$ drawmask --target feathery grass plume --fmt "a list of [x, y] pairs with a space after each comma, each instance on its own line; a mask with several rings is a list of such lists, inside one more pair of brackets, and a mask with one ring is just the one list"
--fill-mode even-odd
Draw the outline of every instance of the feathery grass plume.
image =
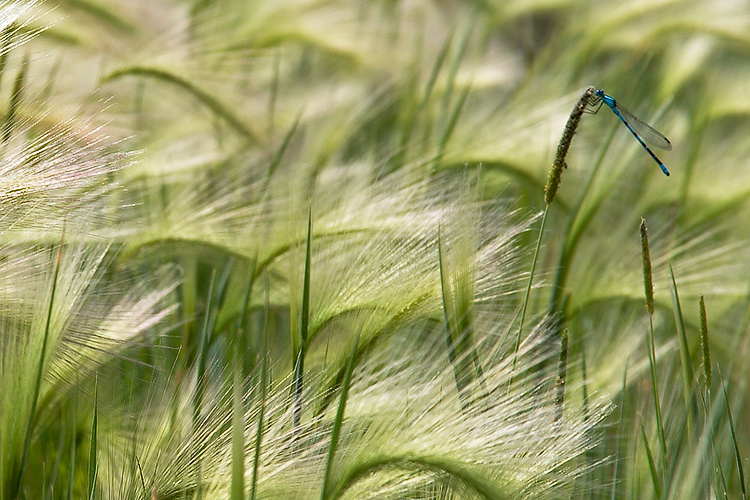
[[[327, 498], [432, 498], [418, 493], [437, 489], [457, 498], [555, 498], [569, 494], [574, 479], [593, 465], [576, 459], [598, 442], [591, 432], [606, 414], [606, 406], [595, 403], [586, 421], [579, 409], [571, 408], [565, 421], [555, 422], [555, 387], [529, 373], [521, 386], [493, 400], [472, 400], [468, 409], [463, 409], [457, 392], [444, 390], [453, 377], [451, 364], [445, 357], [442, 336], [413, 327], [400, 329], [359, 363], [351, 379], [346, 404], [346, 418], [340, 418], [340, 407], [330, 407], [318, 421], [304, 420], [295, 429], [291, 376], [268, 387], [267, 416], [258, 470], [257, 498], [304, 499], [319, 495], [328, 476]], [[150, 401], [137, 419], [127, 419], [117, 427], [118, 416], [100, 416], [100, 425], [104, 450], [99, 464], [103, 498], [139, 498], [156, 488], [159, 498], [190, 497], [200, 486], [205, 498], [222, 498], [231, 490], [231, 377], [219, 377], [208, 383], [206, 403], [193, 431], [190, 415], [183, 411], [196, 387], [193, 381], [183, 386], [178, 400], [169, 404], [171, 389]], [[513, 375], [507, 354], [509, 348], [502, 334], [507, 325], [482, 324], [482, 351], [486, 370], [485, 384], [497, 395]], [[548, 347], [550, 331], [542, 326], [533, 329], [521, 347], [518, 367], [524, 370], [539, 363], [542, 358], [554, 359], [559, 353]], [[254, 442], [260, 402], [247, 393], [248, 414], [245, 419], [246, 443]], [[320, 377], [312, 376], [305, 385], [305, 401], [323, 396]], [[202, 466], [200, 479], [194, 475], [193, 449], [199, 452]], [[338, 424], [339, 436], [335, 457], [330, 454], [331, 436]], [[246, 453], [247, 469], [251, 468], [252, 453]], [[554, 378], [554, 366], [544, 374]], [[350, 351], [349, 368], [355, 359]]]
[[22, 486], [28, 463], [31, 442], [45, 367], [50, 342], [51, 325], [54, 309], [57, 305], [55, 301], [62, 258], [64, 237], [64, 230], [57, 250], [48, 304], [46, 308], [45, 318], [38, 361], [34, 360], [37, 367], [35, 371], [36, 375], [31, 384], [33, 388], [25, 431], [20, 463], [11, 463], [11, 473], [10, 482], [2, 484], [3, 497], [14, 499], [20, 498], [22, 493]]
[[[276, 0], [210, 0], [190, 8], [174, 0], [158, 2], [108, 2], [103, 15], [92, 2], [62, 2], [65, 21], [40, 42], [51, 58], [32, 53], [25, 96], [33, 95], [48, 61], [64, 60], [51, 91], [51, 102], [81, 97], [73, 106], [91, 107], [97, 78], [84, 78], [99, 61], [106, 60], [105, 74], [122, 73], [101, 91], [112, 96], [110, 133], [137, 123], [134, 138], [143, 161], [135, 168], [112, 175], [129, 187], [122, 200], [96, 205], [122, 216], [121, 233], [104, 227], [97, 235], [113, 234], [130, 249], [152, 245], [153, 253], [119, 259], [136, 275], [160, 259], [184, 261], [183, 322], [188, 325], [201, 308], [207, 274], [202, 257], [214, 264], [228, 256], [258, 258], [258, 274], [270, 276], [269, 377], [272, 393], [290, 389], [278, 379], [289, 372], [289, 344], [275, 333], [288, 330], [289, 248], [303, 245], [284, 220], [283, 207], [312, 191], [329, 203], [315, 216], [315, 257], [327, 266], [314, 271], [311, 347], [306, 380], [312, 406], [324, 407], [319, 433], [308, 433], [325, 444], [336, 404], [323, 404], [331, 373], [345, 373], [342, 350], [363, 310], [379, 313], [364, 332], [355, 373], [354, 392], [367, 390], [360, 378], [371, 352], [410, 334], [425, 340], [442, 335], [438, 270], [434, 261], [436, 227], [451, 201], [402, 180], [384, 179], [383, 170], [402, 170], [421, 180], [438, 151], [443, 151], [443, 166], [496, 162], [481, 172], [486, 198], [509, 191], [526, 201], [542, 190], [533, 168], [560, 139], [547, 136], [557, 104], [549, 104], [559, 87], [583, 74], [631, 83], [629, 103], [645, 103], [674, 95], [675, 125], [687, 143], [684, 183], [664, 191], [628, 165], [629, 153], [643, 155], [628, 138], [619, 154], [605, 154], [615, 142], [602, 144], [590, 178], [579, 190], [581, 203], [550, 213], [550, 221], [570, 215], [559, 260], [551, 266], [562, 271], [554, 293], [571, 297], [568, 306], [551, 306], [590, 331], [633, 332], [643, 302], [636, 242], [622, 224], [644, 210], [668, 220], [663, 243], [673, 257], [685, 297], [692, 299], [700, 290], [711, 294], [713, 314], [739, 326], [732, 341], [715, 341], [714, 360], [742, 358], [745, 321], [734, 321], [738, 292], [747, 280], [744, 250], [748, 176], [734, 165], [748, 163], [743, 131], [748, 117], [747, 68], [737, 63], [736, 46], [749, 44], [741, 2], [684, 1], [641, 3], [625, 0], [615, 10], [600, 2], [559, 2], [539, 15], [539, 2], [516, 2], [508, 9], [477, 9], [475, 28], [459, 51], [447, 42], [467, 10], [467, 2], [397, 2]], [[506, 324], [522, 274], [502, 264], [514, 254], [498, 243], [517, 224], [496, 224], [484, 213], [470, 223], [480, 231], [474, 310], [475, 337], [505, 334], [484, 324]], [[614, 393], [627, 352], [633, 367], [624, 420], [630, 423], [645, 405], [641, 372], [648, 369], [643, 335], [626, 340], [622, 333], [585, 346], [590, 390]], [[258, 497], [311, 498], [320, 494], [324, 452], [284, 462], [266, 454], [283, 448], [277, 441], [255, 440], [263, 445]], [[117, 458], [132, 466], [133, 490], [109, 497], [191, 496], [163, 481], [155, 490], [150, 477], [181, 478], [161, 471], [172, 458], [167, 445], [160, 458], [144, 457], [136, 446], [157, 433], [130, 433]], [[669, 390], [679, 389], [679, 368], [670, 355], [677, 342], [668, 342], [657, 351], [671, 454], [678, 460], [671, 484], [689, 478], [687, 462], [702, 464], [700, 451], [686, 459], [688, 445], [673, 446], [684, 405], [676, 404]], [[438, 473], [434, 460], [412, 475], [394, 476], [391, 497], [476, 498], [465, 482]], [[58, 235], [45, 232], [48, 225], [59, 229], [70, 202], [60, 194], [2, 206], [33, 231], [38, 248], [56, 244]], [[140, 383], [141, 367], [133, 367], [132, 385], [119, 381], [108, 388], [139, 400], [162, 389], [160, 374], [171, 371], [168, 349], [143, 347], [143, 364], [154, 363], [154, 384]], [[632, 467], [624, 466], [617, 483], [617, 499], [653, 495], [642, 446]], [[226, 329], [242, 306], [242, 292], [230, 293], [218, 316], [209, 354], [218, 368], [226, 353]], [[722, 260], [681, 238], [718, 218], [732, 219], [733, 225], [711, 233]], [[424, 385], [404, 376], [402, 389], [388, 401], [420, 403], [409, 411], [424, 413]], [[3, 78], [2, 113], [7, 109], [21, 54], [12, 54]], [[115, 414], [101, 397], [101, 442], [107, 443]], [[106, 14], [137, 20], [137, 31], [110, 30]], [[227, 484], [228, 468], [204, 467], [204, 482]], [[714, 494], [700, 487], [679, 495], [665, 483], [665, 498], [707, 498]], [[60, 476], [80, 477], [85, 463], [64, 457]], [[250, 300], [249, 342], [259, 329], [253, 325], [263, 302], [257, 293]], [[157, 408], [133, 405], [144, 426], [158, 423]], [[443, 365], [441, 391], [457, 402], [451, 369]], [[355, 497], [370, 480], [381, 485], [361, 497], [382, 493], [385, 471], [348, 490]], [[19, 140], [22, 120], [34, 110], [21, 104], [9, 149]], [[364, 433], [367, 420], [353, 421], [348, 406], [343, 439], [354, 426]], [[718, 456], [728, 458], [728, 430], [717, 436]], [[560, 248], [554, 241], [538, 258], [545, 266]], [[685, 29], [685, 44], [670, 43], [675, 23]], [[670, 338], [671, 320], [655, 324], [659, 338]], [[455, 406], [442, 414], [461, 425], [467, 422]], [[398, 446], [401, 427], [387, 422], [394, 431], [381, 435]], [[642, 419], [652, 444], [656, 441], [652, 416]], [[465, 461], [480, 470], [485, 465], [470, 461], [476, 443], [469, 441]], [[736, 413], [747, 414], [744, 394], [737, 392]], [[85, 434], [66, 424], [64, 442]], [[747, 433], [738, 426], [736, 438], [742, 450], [747, 446]], [[425, 343], [402, 344], [420, 355], [428, 350]], [[207, 498], [229, 494], [218, 487], [204, 489]], [[84, 202], [78, 214], [93, 219], [95, 210]], [[285, 131], [296, 129], [285, 149], [278, 144]], [[252, 183], [273, 170], [267, 189]], [[245, 280], [232, 276], [230, 288], [243, 291]], [[53, 221], [46, 200], [54, 198], [59, 209]], [[446, 363], [443, 345], [429, 358]], [[231, 427], [217, 417], [210, 429]], [[608, 473], [582, 485], [612, 480]], [[711, 429], [727, 429], [724, 415]], [[24, 208], [47, 216], [22, 217]], [[286, 466], [286, 483], [273, 476]], [[257, 410], [258, 396], [242, 404]], [[465, 434], [480, 440], [489, 436], [476, 431]], [[609, 435], [602, 452], [613, 455]], [[59, 492], [62, 481], [44, 483]], [[274, 154], [285, 150], [277, 169]], [[343, 463], [337, 451], [333, 472]], [[55, 433], [39, 427], [45, 440]], [[313, 374], [328, 367], [320, 382]], [[479, 351], [486, 373], [491, 365]], [[648, 45], [650, 57], [638, 57]]]
[[641, 248], [643, 271], [643, 278], [645, 294], [645, 301], [647, 310], [650, 316], [654, 314], [654, 295], [651, 260], [649, 250], [646, 222], [645, 219], [641, 218], [640, 228]]
[[[372, 193], [362, 192], [341, 209], [324, 217], [316, 232], [328, 227], [325, 240], [318, 239], [322, 248], [314, 253], [320, 261], [312, 297], [315, 304], [310, 337], [311, 347], [324, 341], [336, 346], [335, 332], [366, 311], [368, 315], [358, 354], [358, 360], [399, 329], [417, 322], [442, 320], [445, 326], [446, 310], [440, 306], [444, 297], [446, 301], [451, 337], [461, 388], [470, 380], [481, 376], [482, 368], [478, 362], [473, 338], [479, 334], [474, 325], [477, 318], [509, 313], [510, 304], [504, 298], [518, 286], [518, 275], [511, 272], [518, 257], [515, 238], [528, 227], [526, 220], [517, 224], [515, 215], [500, 204], [473, 201], [446, 178], [434, 177], [429, 191], [421, 191], [426, 186], [421, 182], [378, 193], [385, 185], [371, 187]], [[343, 379], [345, 363], [344, 353], [331, 349], [327, 361], [331, 374], [331, 389], [338, 389]], [[345, 235], [344, 231], [350, 224], [349, 219], [358, 215], [363, 223], [377, 212], [380, 228]], [[435, 248], [440, 249], [438, 225], [448, 231], [440, 232], [443, 248], [443, 281], [441, 277], [440, 259], [435, 259]], [[408, 216], [401, 221], [399, 213], [411, 206]], [[320, 358], [322, 346], [314, 350], [313, 358]], [[366, 206], [357, 206], [368, 198], [374, 200]], [[435, 195], [442, 183], [445, 194]], [[400, 173], [390, 179], [402, 179]], [[401, 196], [410, 193], [408, 201]]]
[[90, 232], [104, 232], [102, 222], [111, 223], [117, 208], [103, 196], [117, 187], [110, 176], [128, 164], [129, 155], [113, 152], [114, 146], [99, 130], [89, 128], [82, 120], [57, 123], [50, 127], [27, 120], [15, 127], [14, 136], [0, 155], [0, 230], [30, 231], [38, 234], [40, 239], [45, 240], [45, 233], [62, 228], [64, 220], [76, 221], [81, 224], [88, 224]]
[[465, 200], [461, 200], [462, 207], [448, 218], [449, 225], [440, 224], [438, 228], [438, 252], [440, 288], [446, 331], [446, 338], [449, 358], [454, 366], [457, 390], [464, 401], [471, 396], [466, 390], [473, 380], [482, 377], [482, 368], [476, 348], [475, 339], [474, 311], [476, 284], [476, 264], [478, 241], [478, 235], [475, 226], [477, 215], [473, 213], [477, 208]]
[[7, 66], [9, 52], [25, 44], [43, 29], [31, 26], [38, 12], [37, 9], [38, 2], [36, 0], [26, 1], [21, 0], [19, 1], [7, 1], [0, 5], [0, 82]]
[[[4, 391], [0, 403], [0, 445], [4, 451], [0, 479], [5, 498], [11, 498], [12, 489], [39, 493], [43, 485], [38, 476], [44, 468], [43, 457], [39, 452], [45, 445], [32, 440], [23, 445], [21, 421], [33, 422], [33, 436], [44, 435], [45, 429], [54, 429], [60, 410], [79, 385], [88, 386], [96, 370], [111, 362], [113, 353], [122, 352], [137, 337], [149, 331], [170, 312], [163, 308], [165, 290], [151, 289], [129, 282], [132, 296], [122, 295], [113, 284], [105, 284], [101, 281], [105, 272], [111, 272], [105, 265], [106, 246], [77, 241], [81, 236], [68, 237], [57, 266], [56, 249], [40, 250], [33, 244], [23, 245], [20, 240], [14, 245], [0, 250], [5, 257], [0, 270], [4, 285], [1, 302], [4, 314], [0, 322], [2, 326], [0, 376], [14, 385], [14, 392]], [[22, 464], [23, 448], [30, 449], [26, 475], [11, 481], [9, 474]], [[52, 301], [52, 278], [54, 269], [58, 269]]]
[[[550, 330], [537, 327], [521, 345], [518, 368], [524, 370], [522, 384], [516, 384], [505, 394], [509, 379], [516, 376], [507, 354], [506, 342], [487, 339], [479, 351], [485, 353], [485, 384], [496, 399], [476, 400], [464, 411], [459, 397], [438, 388], [453, 376], [450, 363], [434, 350], [441, 342], [436, 337], [417, 365], [408, 356], [413, 337], [394, 336], [392, 343], [375, 353], [364, 363], [359, 381], [353, 384], [348, 407], [352, 419], [341, 459], [338, 465], [333, 499], [341, 497], [347, 492], [346, 498], [378, 498], [378, 493], [386, 498], [408, 496], [417, 484], [430, 484], [452, 477], [454, 487], [446, 490], [460, 497], [473, 497], [467, 490], [488, 498], [525, 498], [537, 495], [543, 498], [563, 493], [565, 484], [588, 466], [567, 462], [573, 468], [546, 475], [565, 462], [566, 448], [564, 435], [576, 427], [580, 432], [592, 422], [585, 422], [580, 409], [572, 410], [565, 422], [553, 420], [557, 410], [555, 385], [544, 382], [541, 386], [530, 381], [537, 376], [525, 371], [545, 357], [550, 361], [560, 354], [549, 346]], [[371, 423], [371, 430], [363, 434], [356, 427], [358, 418]], [[591, 414], [594, 420], [601, 418], [601, 407], [595, 404]], [[556, 368], [552, 362], [544, 374], [554, 380]], [[381, 377], [382, 370], [387, 369], [390, 377]], [[592, 436], [580, 437], [592, 444]], [[403, 385], [411, 379], [412, 389]], [[394, 401], [409, 401], [403, 404], [393, 404]]]
[[701, 294], [699, 299], [700, 315], [700, 333], [702, 352], [703, 371], [704, 370], [706, 388], [710, 389], [712, 381], [712, 372], [710, 351], [709, 338], [709, 334], [704, 296]]
[[596, 88], [590, 85], [581, 96], [577, 104], [571, 112], [564, 129], [563, 134], [558, 145], [554, 161], [548, 175], [547, 183], [544, 189], [545, 195], [545, 202], [548, 206], [553, 202], [559, 187], [563, 170], [567, 167], [565, 160], [572, 140], [582, 116], [585, 111], [590, 99], [595, 94]]

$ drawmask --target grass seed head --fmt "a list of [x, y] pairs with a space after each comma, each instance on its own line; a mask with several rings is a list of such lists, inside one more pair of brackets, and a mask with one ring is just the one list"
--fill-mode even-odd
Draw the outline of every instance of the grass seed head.
[[700, 333], [702, 350], [704, 374], [706, 379], [706, 387], [710, 388], [712, 381], [712, 374], [710, 352], [708, 337], [708, 333], [707, 318], [704, 297], [701, 293], [699, 302], [700, 306]]
[[643, 270], [646, 306], [646, 307], [650, 315], [653, 315], [654, 311], [654, 297], [652, 271], [647, 233], [646, 222], [642, 217], [640, 227], [640, 231], [642, 252]]

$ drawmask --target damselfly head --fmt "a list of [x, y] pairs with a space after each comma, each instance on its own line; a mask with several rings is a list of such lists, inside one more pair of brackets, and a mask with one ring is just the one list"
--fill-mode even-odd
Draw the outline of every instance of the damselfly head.
[[604, 93], [603, 89], [597, 89], [595, 93], [596, 96], [602, 98], [600, 97], [604, 97], [605, 93]]

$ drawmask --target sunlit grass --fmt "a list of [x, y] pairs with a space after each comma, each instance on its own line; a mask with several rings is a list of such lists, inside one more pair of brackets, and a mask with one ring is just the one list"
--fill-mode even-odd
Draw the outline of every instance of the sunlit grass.
[[[746, 429], [749, 309], [747, 140], [748, 16], [732, 1], [527, 2], [242, 0], [78, 1], [3, 3], [0, 10], [0, 372], [8, 388], [0, 397], [0, 500], [22, 498], [329, 498], [729, 498], [746, 496], [744, 466], [750, 443]], [[571, 109], [589, 84], [608, 91], [669, 136], [675, 148], [662, 158], [673, 174], [667, 180], [623, 127], [609, 116], [583, 114], [572, 131], [564, 128]], [[544, 189], [562, 135], [562, 181], [552, 204]], [[638, 223], [649, 220], [647, 310]]]

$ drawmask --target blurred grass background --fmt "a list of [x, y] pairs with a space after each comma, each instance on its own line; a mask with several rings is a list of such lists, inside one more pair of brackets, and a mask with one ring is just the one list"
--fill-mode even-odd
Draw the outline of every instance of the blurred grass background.
[[[731, 0], [601, 1], [64, 0], [1, 4], [2, 212], [2, 375], [1, 498], [747, 498], [743, 468], [750, 449], [747, 372], [750, 283], [748, 254], [750, 4]], [[568, 114], [588, 84], [603, 89], [671, 139], [673, 151], [659, 155], [673, 175], [667, 179], [614, 115], [584, 115], [572, 144], [558, 197], [549, 208], [517, 366], [514, 344], [549, 169]], [[642, 216], [648, 221], [656, 306], [652, 319], [663, 433], [656, 423], [638, 228]], [[706, 297], [710, 350], [701, 350], [699, 295]], [[567, 389], [562, 417], [554, 389], [562, 380]], [[568, 349], [558, 368], [563, 327]]]

